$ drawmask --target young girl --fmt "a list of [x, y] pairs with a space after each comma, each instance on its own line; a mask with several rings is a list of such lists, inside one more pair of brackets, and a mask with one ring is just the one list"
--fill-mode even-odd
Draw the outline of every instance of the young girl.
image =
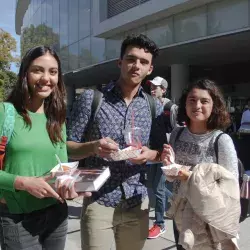
[[[15, 109], [15, 121], [13, 133], [7, 147], [4, 165], [4, 169], [0, 171], [0, 238], [2, 250], [9, 249], [13, 250], [28, 249], [33, 249], [60, 250], [64, 249], [67, 231], [67, 218], [68, 214], [67, 205], [59, 195], [51, 187], [42, 176], [49, 172], [57, 163], [55, 156], [56, 153], [63, 162], [67, 162], [65, 122], [65, 89], [62, 77], [61, 65], [58, 57], [53, 49], [43, 46], [39, 46], [28, 51], [22, 60], [17, 83], [6, 102], [12, 103]], [[0, 103], [0, 129], [2, 129], [5, 114], [4, 105]]]
[[[236, 153], [233, 142], [229, 135], [223, 133], [218, 140], [218, 158], [216, 155], [214, 143], [218, 135], [222, 133], [222, 130], [226, 129], [230, 122], [229, 115], [227, 111], [223, 97], [220, 91], [214, 82], [207, 79], [195, 81], [183, 94], [180, 100], [180, 104], [178, 114], [180, 121], [184, 121], [186, 124], [186, 128], [177, 128], [172, 132], [170, 140], [170, 146], [165, 144], [162, 156], [165, 165], [170, 164], [170, 147], [172, 147], [175, 153], [175, 161], [177, 164], [194, 167], [196, 165], [202, 163], [217, 163], [224, 167], [234, 175], [238, 180], [238, 162]], [[174, 182], [173, 194], [177, 194], [180, 185], [180, 181], [176, 180]], [[176, 243], [178, 243], [178, 231], [175, 230]], [[183, 249], [179, 244], [177, 249]]]

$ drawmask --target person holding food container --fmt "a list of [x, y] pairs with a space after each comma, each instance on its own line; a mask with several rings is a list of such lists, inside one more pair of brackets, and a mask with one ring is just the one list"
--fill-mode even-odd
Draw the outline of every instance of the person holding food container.
[[[43, 177], [57, 164], [56, 153], [63, 162], [67, 162], [65, 118], [66, 113], [65, 102], [65, 89], [63, 81], [60, 61], [56, 53], [52, 48], [44, 46], [39, 46], [31, 49], [26, 53], [22, 59], [17, 82], [5, 103], [0, 103], [0, 124], [2, 143], [6, 137], [2, 130], [9, 129], [13, 124], [13, 129], [8, 138], [8, 143], [5, 149], [5, 154], [4, 159], [0, 173], [0, 241], [2, 250], [41, 249], [52, 250], [62, 250], [65, 246], [68, 224], [67, 220], [68, 214], [67, 204], [60, 195], [49, 185], [47, 177]], [[9, 126], [4, 123], [9, 118]]]
[[[217, 85], [212, 81], [208, 79], [200, 79], [191, 84], [184, 91], [179, 102], [178, 121], [185, 121], [187, 127], [180, 127], [173, 130], [170, 137], [170, 145], [164, 145], [163, 153], [161, 157], [165, 166], [175, 163], [185, 169], [178, 172], [179, 175], [168, 177], [174, 181], [173, 186], [173, 203], [174, 205], [180, 191], [181, 180], [184, 181], [192, 174], [187, 169], [192, 170], [197, 164], [206, 163], [216, 163], [228, 170], [233, 178], [235, 177], [235, 183], [236, 192], [238, 189], [238, 161], [237, 156], [233, 142], [230, 136], [222, 132], [227, 127], [230, 122], [229, 114], [228, 114], [223, 96]], [[175, 238], [178, 250], [185, 249], [179, 244], [179, 232], [180, 228], [176, 228], [175, 222], [174, 227]], [[196, 239], [205, 239], [206, 235], [209, 231], [205, 229], [205, 231], [200, 229], [196, 233]], [[194, 249], [203, 249], [203, 245], [197, 246], [198, 242], [194, 241]], [[216, 152], [215, 145], [218, 142], [218, 152]], [[206, 247], [210, 246], [211, 241]], [[232, 249], [230, 248], [221, 248], [224, 249]]]
[[[128, 36], [122, 43], [120, 57], [118, 64], [120, 71], [119, 79], [108, 84], [103, 90], [98, 112], [94, 112], [92, 104], [95, 96], [95, 91], [90, 89], [84, 91], [74, 104], [68, 126], [68, 152], [71, 159], [81, 159], [86, 158], [85, 163], [87, 168], [96, 168], [109, 167], [111, 175], [107, 181], [97, 192], [93, 192], [91, 198], [84, 199], [81, 221], [82, 250], [110, 250], [114, 238], [117, 250], [141, 250], [148, 236], [149, 212], [149, 206], [146, 183], [147, 161], [159, 160], [160, 154], [157, 146], [162, 147], [166, 137], [161, 127], [157, 127], [158, 117], [164, 112], [160, 102], [144, 92], [141, 84], [145, 77], [152, 73], [154, 60], [158, 54], [158, 48], [154, 42], [144, 35], [140, 35]], [[139, 155], [126, 159], [122, 157], [113, 157], [119, 155], [123, 156], [124, 151], [131, 146], [133, 150], [129, 153], [140, 150]], [[149, 142], [152, 149], [149, 149]], [[153, 136], [152, 131], [155, 131]]]

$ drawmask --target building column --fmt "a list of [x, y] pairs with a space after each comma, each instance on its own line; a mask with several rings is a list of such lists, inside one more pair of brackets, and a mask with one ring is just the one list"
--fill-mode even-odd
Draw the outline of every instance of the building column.
[[72, 107], [73, 103], [75, 99], [75, 86], [73, 85], [66, 85], [67, 99], [67, 117], [69, 117]]
[[182, 93], [183, 89], [188, 85], [189, 81], [189, 66], [187, 65], [178, 64], [175, 64], [171, 65], [171, 99], [176, 103], [178, 103]]

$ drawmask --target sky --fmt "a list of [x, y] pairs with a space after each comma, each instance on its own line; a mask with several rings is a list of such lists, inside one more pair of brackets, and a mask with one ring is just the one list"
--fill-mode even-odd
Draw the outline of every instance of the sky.
[[[8, 32], [16, 39], [17, 43], [17, 55], [20, 55], [20, 36], [16, 34], [15, 29], [15, 8], [16, 0], [0, 0], [0, 28]], [[13, 71], [17, 73], [18, 69], [16, 68], [15, 64], [12, 64], [11, 69]]]

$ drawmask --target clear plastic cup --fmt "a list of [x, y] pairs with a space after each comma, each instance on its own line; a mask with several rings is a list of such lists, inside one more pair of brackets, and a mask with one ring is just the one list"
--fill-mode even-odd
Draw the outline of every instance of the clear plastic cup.
[[125, 129], [124, 134], [124, 138], [127, 145], [127, 146], [131, 146], [136, 148], [140, 148], [142, 147], [141, 136], [142, 133], [141, 128], [137, 127], [131, 127], [133, 128], [129, 128]]

